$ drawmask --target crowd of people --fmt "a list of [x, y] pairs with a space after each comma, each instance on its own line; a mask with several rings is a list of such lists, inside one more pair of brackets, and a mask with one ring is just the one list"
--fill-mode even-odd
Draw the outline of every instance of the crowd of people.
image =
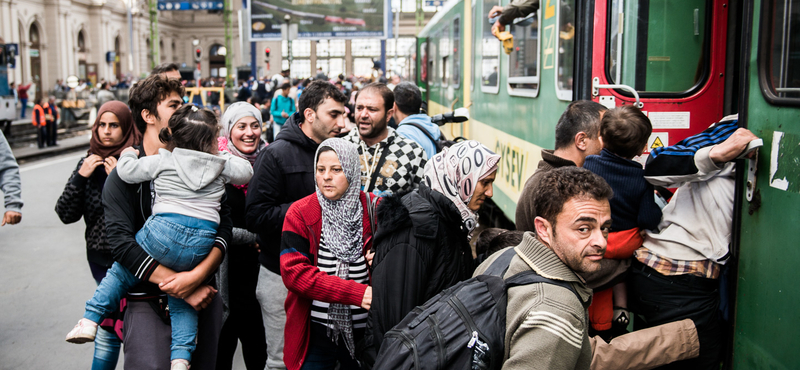
[[[643, 112], [627, 105], [611, 109], [590, 101], [571, 102], [556, 124], [554, 150], [543, 150], [537, 170], [525, 183], [516, 209], [516, 231], [480, 228], [480, 210], [491, 196], [501, 156], [479, 142], [466, 140], [443, 147], [436, 144], [441, 135], [423, 112], [420, 90], [412, 84], [365, 83], [352, 98], [328, 80], [311, 81], [291, 99], [291, 83], [283, 83], [268, 121], [263, 110], [246, 100], [230, 104], [220, 118], [212, 110], [184, 103], [184, 85], [160, 70], [133, 86], [129, 103], [104, 102], [94, 123], [90, 151], [78, 163], [55, 207], [64, 224], [84, 219], [88, 263], [99, 288], [87, 304], [85, 315], [65, 338], [72, 343], [95, 342], [94, 368], [114, 369], [122, 346], [126, 369], [229, 369], [240, 341], [247, 369], [381, 369], [397, 363], [397, 337], [425, 321], [435, 335], [401, 339], [406, 348], [422, 343], [404, 363], [430, 359], [442, 368], [575, 369], [719, 368], [726, 338], [719, 284], [728, 259], [733, 213], [735, 163], [756, 135], [738, 125], [736, 116], [725, 117], [700, 134], [650, 152], [646, 168], [636, 161], [653, 129]], [[492, 274], [508, 282], [500, 339], [487, 337], [478, 326], [472, 337], [450, 338], [452, 330], [426, 310], [430, 303]], [[3, 224], [20, 222], [22, 201], [13, 179], [15, 167], [1, 160], [0, 181], [7, 200]], [[471, 349], [466, 362], [455, 362], [445, 344]], [[472, 328], [476, 323], [460, 302], [448, 302]], [[539, 275], [535, 282], [518, 283], [519, 275]], [[274, 128], [274, 140], [267, 145], [263, 129]], [[352, 128], [345, 122], [351, 102], [354, 119]], [[673, 195], [662, 188], [679, 188]], [[660, 197], [673, 198], [659, 205]]]

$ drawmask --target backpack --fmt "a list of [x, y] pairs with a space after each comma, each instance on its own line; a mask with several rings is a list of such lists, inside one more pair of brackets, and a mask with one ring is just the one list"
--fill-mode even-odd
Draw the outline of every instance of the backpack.
[[443, 291], [412, 311], [397, 325], [386, 333], [374, 365], [374, 369], [469, 369], [478, 370], [501, 369], [504, 358], [504, 343], [506, 327], [507, 290], [512, 287], [538, 283], [554, 284], [569, 290], [579, 296], [570, 283], [544, 278], [530, 269], [503, 280], [503, 276], [516, 252], [514, 248], [507, 248], [489, 267], [483, 274], [469, 279]]
[[445, 147], [450, 147], [456, 143], [465, 139], [462, 137], [458, 137], [453, 140], [447, 140], [441, 132], [438, 139], [436, 139], [431, 135], [429, 131], [422, 126], [416, 123], [412, 122], [404, 122], [400, 126], [408, 124], [415, 127], [421, 131], [433, 143], [437, 153], [441, 152]]

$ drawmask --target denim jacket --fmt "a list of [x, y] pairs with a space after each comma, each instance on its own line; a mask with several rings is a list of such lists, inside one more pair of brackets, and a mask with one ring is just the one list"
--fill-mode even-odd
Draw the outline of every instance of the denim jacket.
[[19, 167], [14, 157], [9, 144], [1, 131], [0, 134], [0, 188], [4, 195], [4, 202], [6, 211], [11, 211], [20, 212], [23, 205], [23, 201], [21, 197], [21, 183]]

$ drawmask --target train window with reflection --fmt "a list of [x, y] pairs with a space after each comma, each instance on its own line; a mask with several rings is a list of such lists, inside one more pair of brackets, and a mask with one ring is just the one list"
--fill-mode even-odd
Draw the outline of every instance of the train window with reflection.
[[428, 70], [429, 72], [428, 65], [428, 42], [422, 42], [419, 47], [419, 58], [420, 74], [419, 76], [420, 80], [424, 82], [427, 88], [428, 82]]
[[[499, 61], [501, 46], [500, 42], [491, 32], [491, 25], [486, 17], [481, 17], [482, 30], [481, 55], [481, 90], [486, 93], [499, 93]], [[483, 10], [482, 14], [488, 14], [494, 5], [499, 5], [499, 1], [485, 0], [483, 3]]]
[[800, 0], [776, 0], [766, 2], [763, 14], [760, 48], [759, 53], [759, 75], [763, 93], [766, 99], [774, 104], [800, 105]]
[[441, 86], [448, 86], [448, 78], [449, 70], [451, 67], [449, 62], [451, 53], [450, 40], [451, 40], [450, 29], [448, 25], [438, 34], [439, 42], [438, 52], [441, 59], [439, 67], [439, 74], [438, 76], [441, 80]]
[[539, 61], [540, 49], [539, 36], [540, 32], [539, 11], [532, 14], [525, 18], [516, 20], [509, 28], [514, 38], [514, 48], [508, 59], [508, 81], [509, 94], [533, 97], [537, 96], [539, 85], [539, 76], [540, 66]]
[[683, 95], [692, 93], [701, 87], [707, 78], [709, 66], [708, 50], [712, 12], [710, 0], [610, 0], [609, 5], [609, 21], [607, 67], [607, 77], [612, 84], [622, 84], [630, 86], [639, 92], [656, 95], [675, 94]]
[[451, 51], [453, 55], [452, 59], [451, 80], [453, 86], [457, 89], [460, 87], [460, 62], [461, 58], [459, 53], [460, 43], [460, 17], [456, 16], [453, 22], [453, 29]]
[[575, 0], [561, 0], [560, 4], [557, 8], [557, 36], [557, 46], [555, 52], [556, 66], [557, 70], [556, 77], [556, 93], [559, 99], [564, 100], [572, 100], [572, 93], [574, 73], [575, 38], [576, 34], [575, 23]]

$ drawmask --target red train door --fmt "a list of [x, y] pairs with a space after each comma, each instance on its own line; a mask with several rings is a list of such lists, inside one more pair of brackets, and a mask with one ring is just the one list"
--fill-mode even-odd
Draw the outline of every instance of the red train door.
[[720, 0], [595, 0], [592, 76], [592, 99], [609, 107], [636, 103], [649, 117], [653, 126], [653, 134], [648, 142], [647, 152], [658, 146], [668, 146], [700, 131], [723, 118], [728, 2]]

